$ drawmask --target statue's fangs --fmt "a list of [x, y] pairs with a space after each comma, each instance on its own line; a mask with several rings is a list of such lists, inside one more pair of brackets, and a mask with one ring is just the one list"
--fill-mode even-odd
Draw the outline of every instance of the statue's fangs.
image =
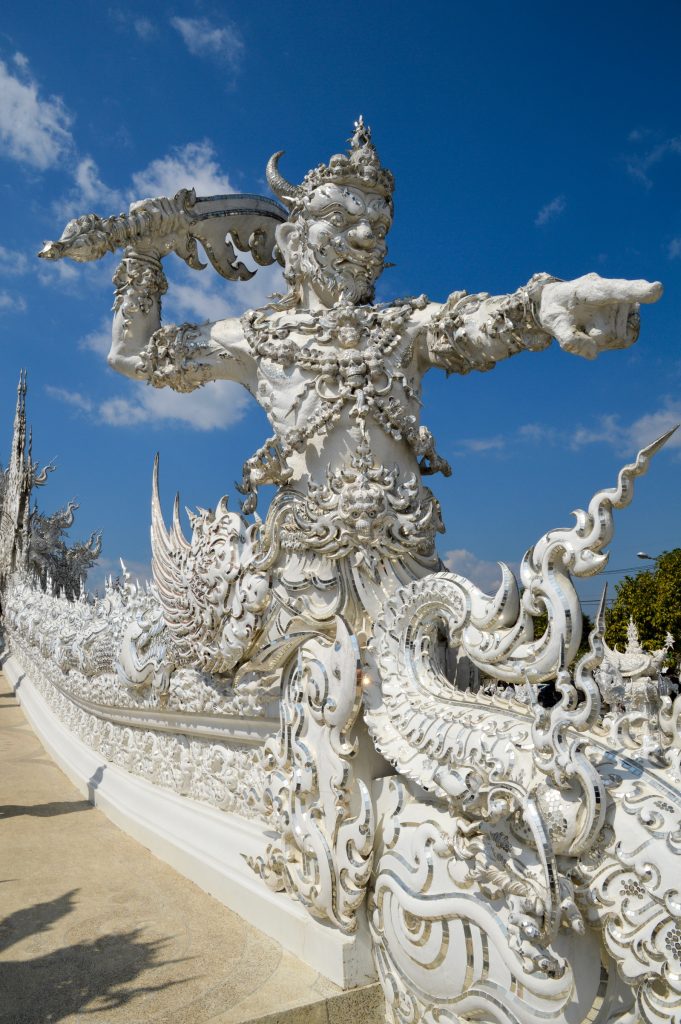
[[[254, 196], [198, 197], [190, 190], [133, 204], [125, 216], [77, 218], [40, 256], [87, 261], [119, 248], [124, 252], [116, 274], [111, 367], [137, 380], [187, 393], [216, 378], [237, 381], [249, 389], [267, 413], [273, 433], [244, 464], [241, 513], [229, 510], [227, 499], [190, 517], [192, 538], [184, 537], [177, 502], [170, 527], [163, 522], [155, 467], [152, 504], [153, 586], [110, 587], [103, 602], [68, 607], [16, 576], [7, 597], [10, 647], [59, 687], [61, 714], [95, 742], [65, 702], [80, 688], [116, 730], [116, 707], [125, 706], [127, 770], [149, 775], [137, 733], [155, 736], [152, 757], [163, 763], [174, 715], [184, 715], [197, 738], [179, 754], [184, 790], [171, 769], [155, 780], [210, 803], [215, 760], [226, 749], [205, 733], [205, 714], [248, 723], [277, 707], [280, 725], [258, 748], [229, 746], [234, 782], [229, 810], [266, 822], [270, 840], [248, 864], [272, 890], [286, 892], [332, 930], [370, 942], [390, 1021], [402, 1024], [480, 1021], [529, 1024], [591, 1021], [658, 1024], [681, 1019], [680, 703], [646, 698], [646, 721], [619, 706], [614, 684], [603, 701], [604, 604], [580, 660], [581, 610], [571, 577], [594, 575], [606, 565], [614, 512], [631, 502], [634, 482], [670, 435], [655, 440], [620, 471], [616, 486], [598, 492], [570, 528], [549, 531], [525, 554], [518, 583], [504, 564], [496, 595], [443, 568], [434, 545], [442, 524], [440, 506], [423, 479], [451, 470], [421, 418], [421, 378], [432, 367], [459, 374], [488, 370], [520, 351], [545, 349], [554, 337], [566, 352], [590, 358], [637, 341], [640, 306], [661, 296], [659, 283], [603, 279], [593, 273], [569, 282], [540, 273], [509, 296], [453, 292], [443, 304], [419, 297], [374, 304], [375, 284], [386, 263], [394, 183], [360, 117], [346, 153], [333, 156], [295, 184], [283, 177], [281, 152], [272, 157], [265, 173], [278, 202]], [[200, 270], [199, 245], [222, 276], [241, 281], [251, 274], [234, 253], [248, 250], [259, 265], [279, 260], [289, 291], [271, 305], [212, 324], [161, 325], [160, 300], [168, 287], [161, 260], [172, 251]], [[259, 485], [279, 488], [263, 522], [255, 515]], [[554, 679], [555, 703], [547, 709], [538, 701], [537, 683]], [[534, 619], [547, 612], [547, 629], [535, 637]]]

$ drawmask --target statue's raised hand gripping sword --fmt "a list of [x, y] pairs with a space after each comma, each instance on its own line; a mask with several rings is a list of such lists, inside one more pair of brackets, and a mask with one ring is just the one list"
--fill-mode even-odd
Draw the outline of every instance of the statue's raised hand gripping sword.
[[60, 239], [46, 242], [38, 255], [45, 260], [71, 259], [76, 262], [88, 262], [102, 258], [107, 253], [124, 247], [160, 258], [173, 251], [193, 269], [204, 269], [206, 265], [199, 260], [197, 242], [201, 244], [215, 270], [226, 279], [244, 281], [255, 275], [236, 257], [235, 250], [249, 252], [258, 265], [265, 266], [273, 263], [274, 235], [276, 225], [286, 219], [286, 212], [273, 200], [256, 195], [232, 195], [197, 197], [194, 189], [180, 189], [173, 198], [157, 197], [132, 203], [128, 213], [104, 218], [91, 214], [74, 219], [67, 224]]

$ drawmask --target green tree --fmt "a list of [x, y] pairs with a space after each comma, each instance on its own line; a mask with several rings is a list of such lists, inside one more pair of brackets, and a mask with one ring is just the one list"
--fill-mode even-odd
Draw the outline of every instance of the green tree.
[[[586, 653], [589, 648], [588, 640], [589, 634], [593, 627], [593, 623], [587, 614], [582, 613], [582, 636], [579, 648], [571, 664], [576, 663], [582, 655]], [[533, 616], [534, 632], [535, 638], [541, 637], [548, 627], [548, 616], [545, 611], [536, 616]]]
[[[663, 646], [667, 632], [671, 633], [676, 640], [676, 660], [681, 646], [681, 548], [676, 548], [660, 555], [655, 561], [655, 568], [649, 571], [642, 571], [633, 576], [625, 576], [615, 587], [616, 596], [607, 616], [606, 640], [609, 646], [623, 648], [626, 643], [627, 626], [631, 616], [637, 626], [641, 643], [648, 650], [658, 649]], [[671, 654], [670, 665], [675, 659]]]

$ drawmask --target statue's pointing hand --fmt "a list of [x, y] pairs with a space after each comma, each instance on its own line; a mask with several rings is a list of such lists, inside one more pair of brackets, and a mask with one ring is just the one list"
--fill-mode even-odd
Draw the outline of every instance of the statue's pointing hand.
[[639, 332], [639, 304], [657, 302], [663, 291], [661, 283], [642, 280], [608, 279], [591, 272], [573, 281], [547, 283], [542, 289], [537, 318], [542, 328], [556, 338], [563, 349], [591, 360], [606, 349], [626, 348], [637, 340]]

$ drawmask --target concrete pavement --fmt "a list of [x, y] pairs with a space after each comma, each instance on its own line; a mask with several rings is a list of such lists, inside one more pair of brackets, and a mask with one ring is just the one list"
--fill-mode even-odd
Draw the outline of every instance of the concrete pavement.
[[379, 1024], [384, 1019], [382, 993], [376, 984], [346, 994], [118, 830], [103, 814], [81, 798], [35, 737], [5, 678], [0, 673], [0, 1024], [83, 1024], [243, 1024], [248, 1021], [277, 1024]]

